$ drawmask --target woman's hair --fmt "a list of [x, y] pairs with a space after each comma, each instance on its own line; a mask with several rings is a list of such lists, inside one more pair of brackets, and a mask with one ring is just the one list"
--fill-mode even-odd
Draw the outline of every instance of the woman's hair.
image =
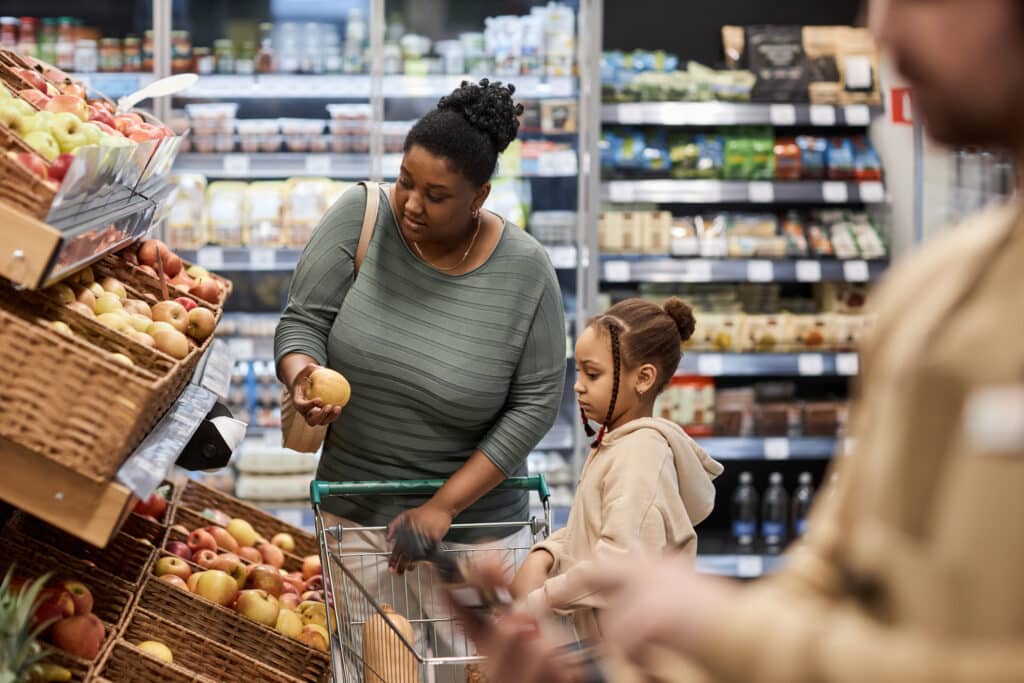
[[610, 337], [613, 360], [614, 382], [608, 412], [594, 445], [598, 446], [613, 417], [619, 391], [621, 369], [632, 369], [647, 363], [654, 365], [658, 374], [653, 390], [655, 396], [661, 393], [677, 370], [681, 357], [681, 345], [691, 337], [695, 329], [695, 320], [691, 307], [681, 299], [671, 296], [661, 308], [652, 302], [636, 298], [627, 299], [613, 306], [605, 313], [592, 319], [589, 325], [606, 331]]
[[444, 157], [477, 188], [487, 183], [495, 172], [498, 157], [517, 136], [522, 105], [514, 103], [512, 96], [516, 90], [512, 84], [504, 85], [484, 79], [477, 84], [465, 82], [448, 96], [442, 97], [436, 108], [418, 121], [409, 132], [404, 143], [404, 151], [408, 152], [411, 147], [420, 146], [436, 156]]

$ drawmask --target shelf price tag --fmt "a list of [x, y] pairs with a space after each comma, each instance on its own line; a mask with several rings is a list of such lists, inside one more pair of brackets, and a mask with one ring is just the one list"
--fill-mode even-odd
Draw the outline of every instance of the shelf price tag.
[[251, 248], [249, 252], [250, 269], [255, 270], [272, 270], [275, 266], [275, 250], [268, 248]]
[[822, 278], [822, 271], [820, 262], [816, 261], [802, 260], [798, 260], [795, 265], [796, 279], [799, 282], [820, 282]]
[[331, 160], [329, 156], [323, 155], [311, 155], [306, 156], [304, 164], [306, 173], [319, 176], [328, 176], [331, 172]]
[[865, 203], [880, 203], [884, 201], [885, 197], [884, 185], [880, 182], [874, 181], [860, 183], [859, 190], [861, 201]]
[[796, 114], [796, 107], [792, 105], [780, 104], [774, 104], [770, 106], [769, 113], [770, 122], [774, 126], [795, 126], [797, 121]]
[[843, 182], [832, 181], [823, 183], [822, 190], [823, 198], [826, 203], [844, 203], [848, 202], [849, 197], [847, 184]]
[[770, 182], [750, 182], [748, 188], [748, 195], [750, 203], [767, 204], [774, 203], [775, 199], [774, 190], [774, 185]]
[[628, 181], [613, 181], [608, 184], [608, 191], [609, 201], [618, 203], [634, 202], [635, 196], [634, 186]]
[[710, 261], [701, 259], [695, 259], [680, 262], [681, 271], [679, 279], [683, 282], [690, 283], [695, 283], [710, 282], [713, 280], [712, 273], [712, 265]]
[[617, 282], [615, 283], [629, 282], [631, 275], [629, 262], [625, 261], [607, 261], [604, 265], [604, 279], [608, 282]]
[[237, 176], [248, 175], [250, 171], [250, 156], [243, 154], [226, 154], [223, 159], [223, 169], [224, 173], [233, 176]]
[[774, 268], [771, 261], [763, 260], [751, 260], [747, 262], [747, 278], [749, 282], [762, 283], [774, 281]]
[[201, 385], [222, 400], [226, 400], [230, 386], [231, 372], [233, 368], [233, 358], [228, 345], [219, 340], [215, 340], [208, 353], [201, 380]]
[[838, 375], [851, 377], [856, 376], [859, 372], [859, 356], [855, 353], [841, 353], [836, 356], [836, 370]]
[[824, 357], [820, 354], [799, 354], [798, 359], [798, 373], [802, 376], [821, 376], [824, 372]]
[[764, 571], [763, 564], [763, 559], [759, 556], [738, 556], [736, 563], [736, 574], [738, 578], [757, 578], [763, 575]]
[[809, 111], [810, 121], [813, 126], [830, 127], [836, 125], [836, 111], [834, 107], [830, 105], [812, 105]]
[[852, 260], [843, 262], [844, 279], [849, 282], [867, 282], [869, 279], [869, 268], [867, 262], [863, 260]]
[[207, 269], [216, 270], [222, 269], [224, 264], [224, 256], [222, 247], [202, 247], [197, 252], [197, 264]]
[[715, 377], [723, 374], [723, 359], [721, 355], [717, 354], [702, 354], [698, 356], [698, 375]]
[[870, 113], [870, 108], [866, 105], [850, 105], [845, 108], [845, 121], [848, 126], [866, 126], [870, 125], [871, 118]]
[[788, 439], [784, 438], [766, 438], [764, 441], [764, 456], [766, 460], [785, 460], [790, 458], [790, 443]]

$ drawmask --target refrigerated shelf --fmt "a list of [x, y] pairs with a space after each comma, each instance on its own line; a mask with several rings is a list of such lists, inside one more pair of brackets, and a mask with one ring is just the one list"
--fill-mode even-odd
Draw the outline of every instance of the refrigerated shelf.
[[749, 438], [739, 437], [708, 437], [695, 439], [716, 460], [816, 460], [829, 459], [836, 453], [839, 446], [839, 439], [827, 437], [801, 437], [791, 438], [753, 437]]
[[723, 353], [685, 352], [679, 367], [679, 374], [694, 374], [713, 377], [803, 377], [826, 376], [851, 377], [856, 376], [859, 370], [859, 356], [854, 353]]
[[626, 255], [606, 254], [601, 257], [602, 266], [599, 277], [603, 283], [679, 283], [807, 282], [866, 282], [880, 280], [888, 268], [890, 262], [886, 259], [871, 260], [853, 259], [844, 261], [833, 259], [724, 259], [678, 258], [660, 255]]
[[886, 202], [886, 192], [883, 183], [875, 181], [861, 182], [833, 181], [788, 181], [782, 182], [711, 180], [642, 179], [638, 180], [611, 180], [602, 182], [601, 197], [604, 202], [619, 203], [648, 202], [671, 204], [804, 204], [827, 205], [878, 204]]
[[795, 104], [771, 104], [715, 102], [642, 102], [603, 104], [601, 112], [602, 122], [607, 124], [709, 127], [740, 125], [770, 125], [782, 127], [866, 127], [883, 112], [882, 108], [863, 105], [842, 106]]

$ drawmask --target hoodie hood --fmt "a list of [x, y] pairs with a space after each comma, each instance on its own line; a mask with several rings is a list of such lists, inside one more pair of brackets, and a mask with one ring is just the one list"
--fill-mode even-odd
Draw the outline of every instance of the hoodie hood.
[[642, 418], [633, 420], [609, 433], [602, 443], [600, 448], [611, 447], [617, 442], [640, 430], [649, 429], [657, 431], [669, 445], [673, 454], [681, 498], [694, 525], [706, 519], [713, 509], [715, 500], [715, 490], [713, 482], [724, 470], [723, 465], [714, 459], [677, 424], [661, 418]]

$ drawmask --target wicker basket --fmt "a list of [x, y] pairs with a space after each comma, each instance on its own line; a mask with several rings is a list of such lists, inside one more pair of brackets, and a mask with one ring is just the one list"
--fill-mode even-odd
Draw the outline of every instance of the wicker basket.
[[[50, 186], [16, 160], [7, 156], [7, 151], [12, 151], [36, 155], [35, 151], [22, 141], [14, 132], [0, 125], [0, 201], [13, 206], [24, 213], [38, 219], [44, 219], [47, 215], [56, 193]], [[49, 164], [43, 159], [44, 164]]]
[[[101, 263], [115, 270], [119, 273], [117, 277], [127, 284], [143, 291], [151, 291], [162, 292], [160, 281], [136, 265], [117, 254], [113, 254], [105, 258]], [[168, 284], [168, 292], [173, 292], [173, 296], [188, 296], [204, 306], [217, 310], [221, 309], [233, 290], [233, 285], [231, 281], [214, 273], [210, 273], [211, 277], [223, 285], [223, 298], [219, 304], [214, 304], [189, 294], [185, 294]], [[183, 271], [193, 265], [182, 260]]]
[[[9, 287], [0, 287], [0, 368], [5, 378], [0, 385], [0, 435], [95, 482], [109, 481], [123, 461], [176, 399], [181, 369], [169, 359], [42, 296], [29, 293], [15, 295]], [[66, 337], [36, 317], [41, 311], [69, 324], [75, 337]], [[123, 367], [100, 350], [123, 353], [133, 360], [134, 367]]]
[[89, 674], [101, 663], [106, 651], [114, 639], [112, 635], [108, 629], [108, 638], [105, 642], [102, 650], [96, 661], [92, 662], [75, 657], [54, 647], [43, 661], [47, 663], [63, 667], [71, 672], [71, 681], [80, 682], [89, 680]]
[[88, 562], [133, 586], [137, 586], [144, 580], [158, 551], [149, 541], [142, 541], [123, 533], [118, 533], [102, 550], [25, 513], [18, 513], [9, 522], [6, 532], [15, 536], [25, 536], [58, 549], [79, 559]]
[[217, 679], [223, 683], [298, 683], [299, 679], [278, 672], [237, 651], [209, 639], [198, 633], [148, 612], [141, 608], [134, 613], [121, 638], [132, 643], [137, 643], [148, 640], [156, 640], [168, 646], [172, 653], [188, 653], [187, 665], [184, 657], [176, 658], [183, 667], [200, 673], [216, 673]]
[[5, 573], [12, 564], [17, 566], [16, 572], [26, 578], [39, 576], [49, 572], [56, 578], [68, 578], [80, 581], [89, 588], [94, 598], [93, 613], [116, 631], [127, 617], [134, 601], [130, 586], [120, 579], [60, 551], [19, 535], [14, 534], [0, 540], [0, 574]]
[[326, 682], [330, 675], [328, 654], [313, 649], [274, 630], [243, 617], [235, 612], [152, 577], [144, 586], [137, 604], [137, 609], [160, 615], [164, 618], [201, 634], [207, 638], [242, 653], [275, 670], [310, 683]]
[[211, 683], [214, 679], [194, 674], [179, 665], [166, 663], [144, 652], [131, 643], [119, 639], [113, 645], [99, 671], [99, 676], [111, 683]]
[[319, 554], [319, 547], [315, 536], [301, 529], [289, 525], [260, 509], [194, 481], [190, 480], [183, 489], [179, 501], [179, 511], [183, 508], [188, 508], [194, 511], [201, 511], [205, 508], [218, 509], [234, 518], [241, 518], [250, 522], [258, 534], [269, 540], [278, 533], [290, 533], [295, 541], [295, 555], [302, 557]]
[[[190, 531], [215, 525], [215, 523], [191, 509], [184, 507], [178, 507], [172, 524], [179, 524], [185, 527]], [[282, 568], [289, 572], [302, 571], [302, 559], [290, 553], [282, 551], [284, 558]], [[173, 530], [169, 530], [165, 541], [174, 540], [184, 541], [185, 537], [180, 532]], [[223, 552], [228, 550], [224, 548], [219, 549]], [[243, 558], [243, 562], [248, 563]]]
[[121, 532], [139, 540], [146, 541], [152, 544], [156, 547], [163, 547], [169, 527], [153, 521], [133, 512], [126, 519], [121, 528]]

